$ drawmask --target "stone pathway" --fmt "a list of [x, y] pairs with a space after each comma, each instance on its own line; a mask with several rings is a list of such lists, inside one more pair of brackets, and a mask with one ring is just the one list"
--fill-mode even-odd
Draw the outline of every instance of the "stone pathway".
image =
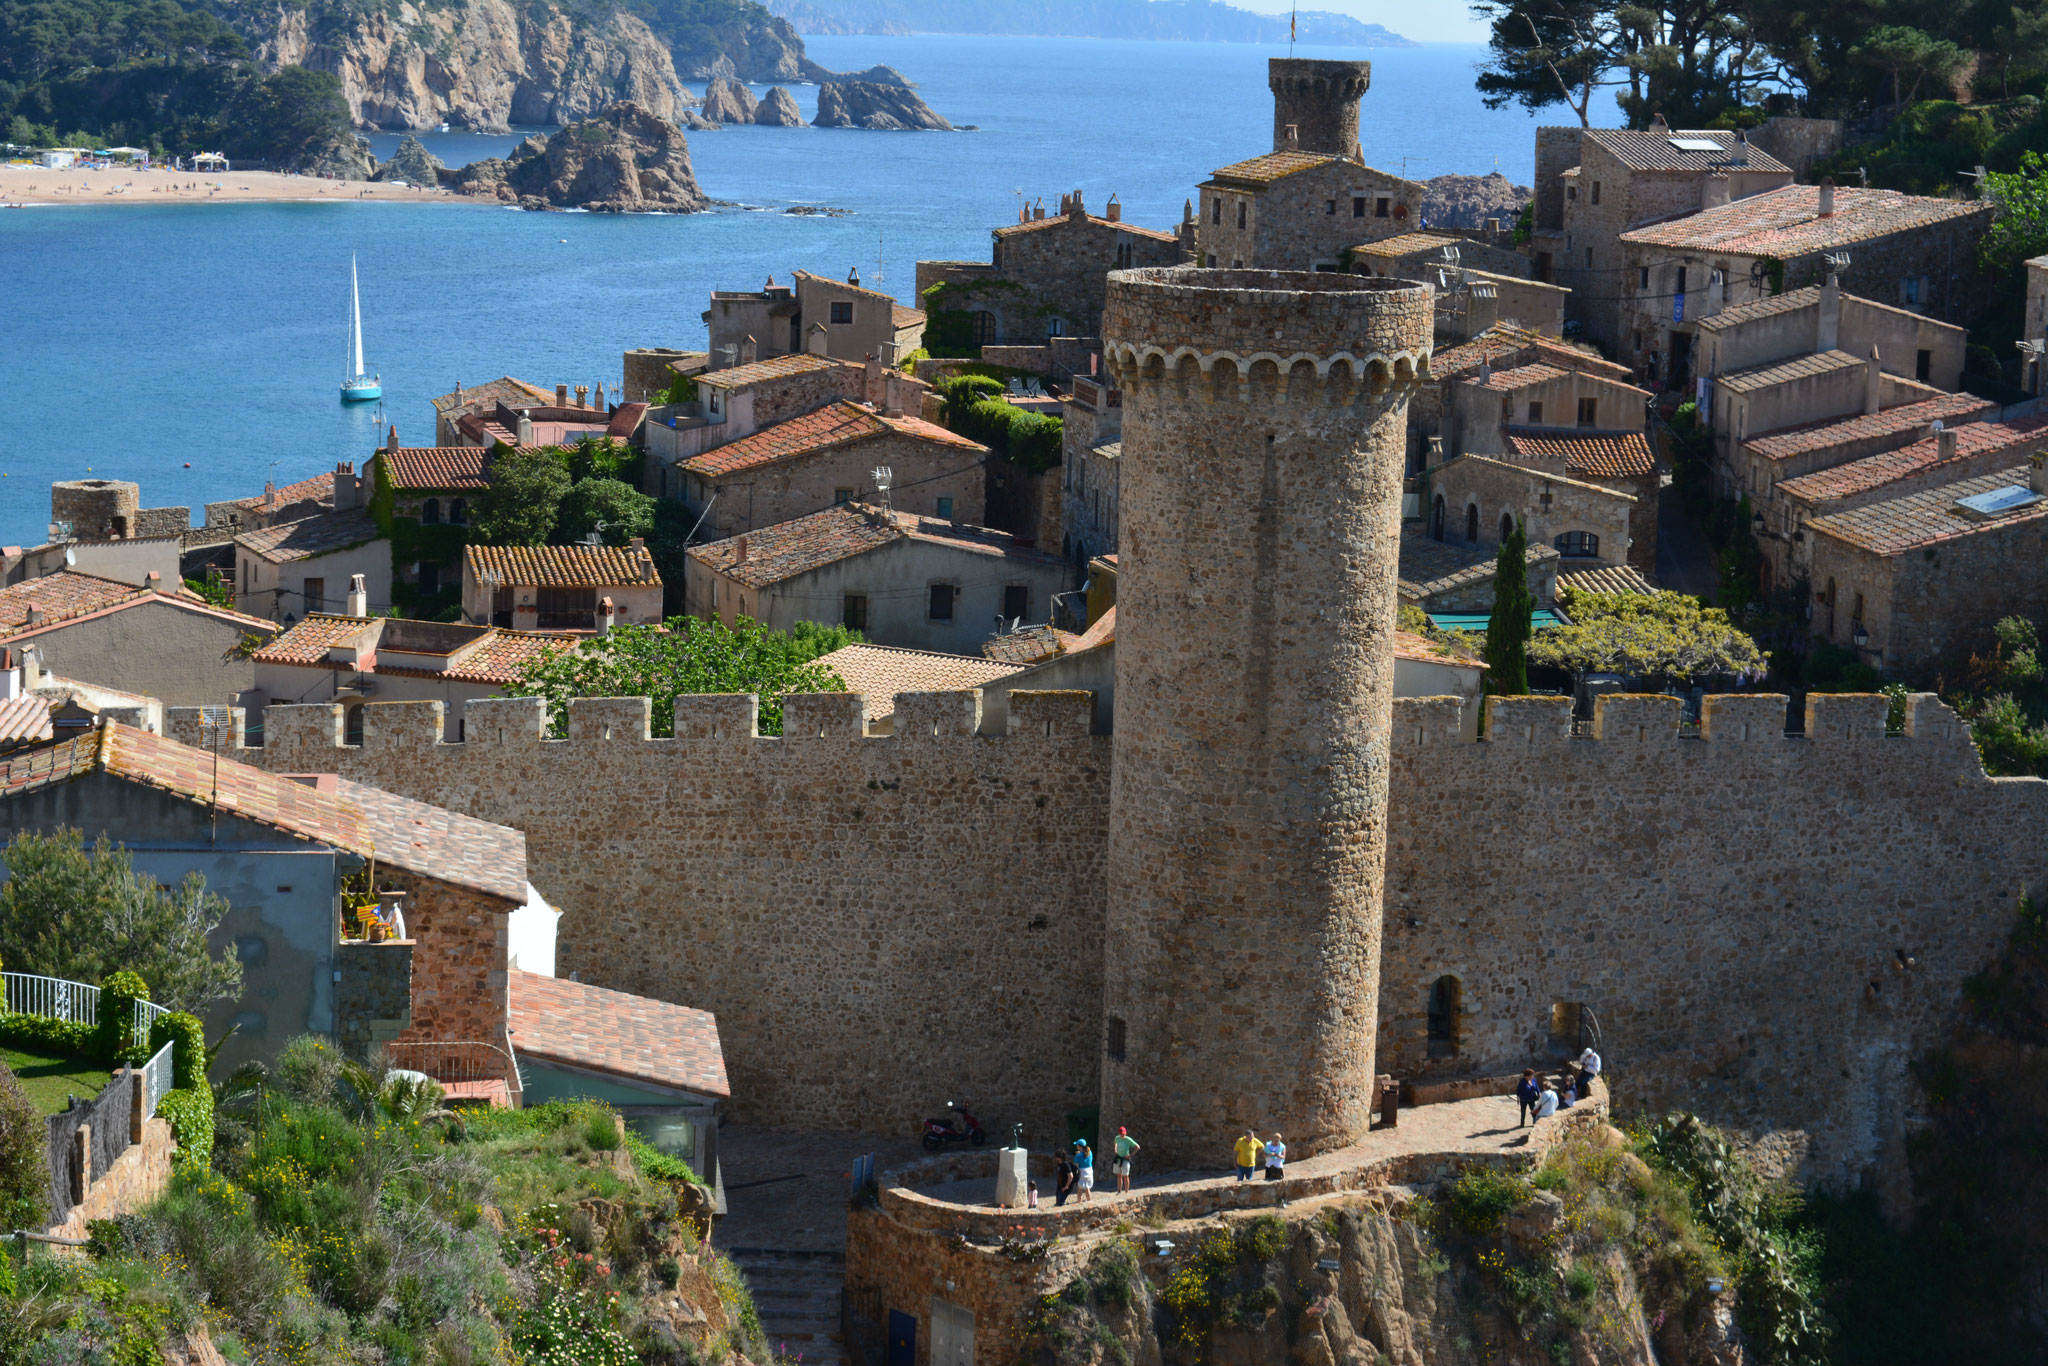
[[1659, 588], [1709, 598], [1717, 591], [1719, 584], [1710, 549], [1703, 533], [1687, 514], [1675, 487], [1668, 483], [1661, 489], [1658, 508], [1656, 581]]

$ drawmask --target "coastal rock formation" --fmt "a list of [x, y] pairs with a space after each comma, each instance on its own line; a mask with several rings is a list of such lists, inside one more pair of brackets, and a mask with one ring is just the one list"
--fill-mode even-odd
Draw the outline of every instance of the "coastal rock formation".
[[629, 102], [621, 102], [598, 117], [563, 128], [548, 139], [541, 151], [511, 160], [493, 158], [467, 166], [448, 181], [458, 192], [495, 198], [527, 208], [580, 208], [606, 212], [696, 212], [709, 204], [696, 182], [683, 129]]
[[713, 123], [751, 123], [755, 121], [756, 103], [750, 91], [735, 79], [724, 76], [713, 78], [707, 87], [701, 108], [702, 117]]
[[907, 85], [886, 85], [870, 81], [834, 80], [820, 85], [815, 127], [848, 127], [878, 130], [950, 130], [952, 125], [929, 108]]
[[297, 168], [308, 174], [347, 180], [366, 180], [371, 178], [375, 165], [368, 143], [352, 133], [342, 131]]
[[1489, 218], [1501, 218], [1510, 226], [1533, 195], [1531, 188], [1513, 185], [1507, 177], [1496, 171], [1484, 176], [1444, 175], [1428, 179], [1421, 214], [1432, 226], [1478, 228]]
[[804, 121], [799, 108], [790, 92], [785, 87], [775, 86], [756, 106], [754, 120], [756, 124], [767, 126], [798, 127], [804, 126]]
[[389, 160], [381, 164], [370, 178], [377, 181], [403, 181], [413, 185], [433, 185], [438, 183], [440, 172], [444, 169], [442, 163], [427, 150], [417, 137], [408, 135], [401, 142]]
[[671, 122], [694, 102], [681, 86], [669, 48], [639, 18], [619, 10], [576, 19], [546, 0], [525, 6], [510, 0], [458, 0], [441, 7], [402, 6], [359, 12], [346, 7], [307, 9], [279, 0], [231, 14], [266, 67], [294, 64], [336, 73], [357, 126], [417, 130], [448, 122], [479, 131], [504, 131], [514, 124], [564, 124], [587, 118], [622, 99]]

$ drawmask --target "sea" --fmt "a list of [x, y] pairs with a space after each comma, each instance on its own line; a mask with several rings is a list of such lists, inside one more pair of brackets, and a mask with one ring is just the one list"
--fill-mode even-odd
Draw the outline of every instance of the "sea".
[[[911, 303], [917, 259], [988, 259], [990, 228], [1015, 221], [1020, 207], [1079, 189], [1094, 212], [1116, 194], [1126, 220], [1169, 229], [1209, 170], [1268, 149], [1272, 127], [1264, 64], [1284, 47], [925, 34], [807, 38], [812, 58], [837, 71], [895, 65], [946, 119], [977, 131], [949, 133], [735, 127], [688, 135], [701, 188], [731, 206], [694, 216], [539, 213], [457, 203], [71, 205], [0, 211], [0, 413], [0, 543], [34, 545], [46, 538], [51, 480], [99, 476], [139, 482], [144, 506], [201, 506], [367, 458], [393, 424], [403, 445], [432, 442], [431, 397], [508, 373], [542, 385], [619, 383], [622, 351], [639, 346], [702, 347], [708, 291], [753, 288], [798, 268], [861, 281]], [[1472, 86], [1480, 45], [1371, 49], [1299, 48], [1294, 55], [1371, 59], [1373, 85], [1362, 106], [1361, 141], [1369, 164], [1414, 177], [1495, 171], [1529, 184], [1536, 119], [1520, 109], [1487, 110]], [[341, 405], [350, 259], [359, 266], [368, 362], [385, 384], [382, 404]], [[422, 141], [448, 165], [508, 152], [530, 129], [505, 136], [424, 133]], [[793, 86], [807, 120], [815, 112], [816, 87]], [[399, 136], [374, 135], [373, 149], [388, 157]], [[834, 215], [790, 215], [792, 207], [833, 208]]]

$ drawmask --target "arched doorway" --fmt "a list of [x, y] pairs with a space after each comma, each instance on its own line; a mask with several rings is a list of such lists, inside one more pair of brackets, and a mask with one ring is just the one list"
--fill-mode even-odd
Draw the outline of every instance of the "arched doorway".
[[1466, 519], [1466, 525], [1465, 538], [1468, 543], [1477, 543], [1479, 539], [1479, 512], [1476, 503], [1468, 504]]
[[1500, 540], [1503, 544], [1512, 536], [1514, 529], [1514, 520], [1509, 513], [1503, 512], [1500, 523]]

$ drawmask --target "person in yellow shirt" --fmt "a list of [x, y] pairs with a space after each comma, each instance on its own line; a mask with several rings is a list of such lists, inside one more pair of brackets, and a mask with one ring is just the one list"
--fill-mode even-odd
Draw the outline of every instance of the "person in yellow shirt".
[[1235, 1156], [1239, 1181], [1251, 1181], [1262, 1156], [1263, 1146], [1254, 1132], [1247, 1130], [1235, 1143]]

